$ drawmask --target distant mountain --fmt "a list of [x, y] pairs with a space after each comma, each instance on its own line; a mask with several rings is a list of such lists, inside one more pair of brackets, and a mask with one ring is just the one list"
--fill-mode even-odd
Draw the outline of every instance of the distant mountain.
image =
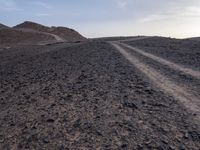
[[40, 24], [28, 21], [26, 21], [24, 22], [13, 27], [13, 28], [18, 29], [26, 29], [38, 31], [43, 32], [48, 32], [52, 29], [48, 27]]
[[1, 24], [0, 25], [0, 47], [11, 46], [19, 45], [40, 44], [44, 44], [62, 42], [72, 42], [83, 41], [88, 40], [76, 31], [72, 29], [65, 27], [50, 27], [46, 26], [36, 23], [28, 21], [24, 22], [11, 28], [5, 25]]
[[0, 29], [9, 28], [9, 27], [5, 25], [0, 23]]
[[60, 38], [69, 42], [82, 41], [86, 40], [86, 38], [84, 37], [76, 31], [72, 29], [65, 27], [50, 27], [46, 26], [36, 23], [28, 21], [27, 21], [23, 23], [15, 26], [12, 28], [17, 29], [21, 29], [32, 30], [40, 32], [44, 32], [46, 33], [53, 34], [60, 37]]

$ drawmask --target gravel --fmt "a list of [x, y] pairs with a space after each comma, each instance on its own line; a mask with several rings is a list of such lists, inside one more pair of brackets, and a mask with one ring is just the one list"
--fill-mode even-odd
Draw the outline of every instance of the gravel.
[[169, 95], [165, 94], [152, 84], [149, 79], [133, 66], [119, 53], [114, 48], [104, 41], [92, 41], [70, 46], [63, 44], [43, 46], [26, 46], [0, 51], [0, 123], [0, 149], [105, 149], [185, 149], [198, 150], [200, 146], [200, 140], [199, 136], [200, 132], [198, 125], [193, 122], [191, 114], [187, 112], [185, 108]]

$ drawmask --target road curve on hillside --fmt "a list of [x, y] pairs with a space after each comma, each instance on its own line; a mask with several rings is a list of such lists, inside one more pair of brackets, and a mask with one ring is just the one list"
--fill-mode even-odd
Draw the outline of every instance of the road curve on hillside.
[[24, 32], [34, 33], [38, 33], [48, 35], [52, 37], [58, 42], [65, 42], [66, 40], [57, 35], [50, 33], [45, 32], [37, 31], [30, 29], [23, 29], [17, 28], [19, 29], [15, 28], [15, 30], [18, 30]]
[[57, 35], [51, 33], [41, 32], [42, 33], [48, 35], [53, 36], [57, 42], [66, 42], [66, 40]]

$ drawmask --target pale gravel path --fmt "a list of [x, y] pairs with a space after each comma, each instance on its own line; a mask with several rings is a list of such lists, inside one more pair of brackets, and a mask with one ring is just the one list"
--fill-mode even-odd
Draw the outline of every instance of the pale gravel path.
[[19, 30], [24, 32], [37, 33], [48, 35], [54, 37], [54, 39], [58, 42], [66, 42], [66, 40], [57, 35], [50, 33], [45, 32], [37, 31], [30, 29], [16, 29], [14, 30]]
[[42, 32], [44, 34], [49, 35], [54, 37], [57, 42], [65, 42], [67, 40], [65, 40], [59, 36], [54, 34]]
[[140, 61], [134, 56], [125, 49], [120, 46], [119, 43], [115, 42], [110, 42], [113, 47], [117, 50], [132, 64], [138, 69], [149, 77], [158, 87], [162, 89], [162, 91], [172, 96], [176, 99], [180, 101], [186, 108], [195, 114], [197, 114], [193, 117], [199, 122], [200, 122], [200, 110], [199, 97], [195, 96], [186, 89], [179, 85], [175, 83], [174, 83], [166, 77], [161, 74], [156, 70], [146, 65]]

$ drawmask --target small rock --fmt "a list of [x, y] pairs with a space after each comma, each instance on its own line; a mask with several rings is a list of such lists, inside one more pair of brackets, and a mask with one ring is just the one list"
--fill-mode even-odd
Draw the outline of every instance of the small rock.
[[10, 126], [15, 126], [15, 123], [12, 122], [11, 124], [10, 122]]
[[80, 127], [81, 123], [79, 122], [82, 120], [78, 119], [74, 122], [73, 127], [77, 128]]
[[197, 114], [195, 113], [193, 113], [193, 116], [197, 116]]
[[144, 149], [142, 145], [137, 145], [137, 150], [143, 150]]
[[173, 146], [169, 146], [169, 148], [170, 150], [174, 150], [177, 149]]
[[181, 150], [185, 150], [185, 146], [181, 144], [179, 148]]
[[147, 141], [146, 140], [145, 145], [147, 145], [151, 144], [151, 141]]
[[100, 117], [101, 116], [96, 116], [96, 119], [99, 119]]
[[45, 143], [49, 143], [49, 140], [46, 138], [44, 138], [43, 141]]
[[31, 129], [33, 130], [37, 129], [36, 126], [32, 126]]
[[57, 105], [54, 103], [50, 105], [52, 106], [50, 107], [53, 107]]
[[123, 144], [122, 143], [121, 148], [127, 148], [128, 145], [127, 144]]
[[68, 93], [67, 98], [71, 98], [72, 96], [73, 95], [69, 94]]
[[189, 134], [187, 133], [185, 133], [184, 138], [188, 139], [189, 138]]
[[65, 149], [64, 145], [60, 145], [59, 148], [59, 150], [65, 150]]
[[162, 128], [162, 129], [165, 133], [169, 132], [169, 129], [167, 128]]
[[200, 133], [199, 133], [195, 131], [191, 131], [188, 133], [192, 140], [195, 141], [200, 141]]
[[136, 109], [138, 109], [137, 105], [132, 102], [126, 102], [122, 105], [125, 107]]
[[168, 144], [168, 141], [166, 140], [162, 140], [163, 143]]
[[102, 134], [100, 130], [98, 130], [96, 131], [97, 135], [102, 136]]
[[53, 119], [47, 119], [47, 122], [52, 123], [56, 120]]
[[25, 95], [25, 99], [30, 99], [30, 96], [29, 95]]
[[0, 143], [3, 143], [4, 141], [4, 139], [2, 138], [0, 138]]
[[152, 93], [153, 95], [153, 93], [151, 89], [146, 89], [145, 92], [151, 95]]

